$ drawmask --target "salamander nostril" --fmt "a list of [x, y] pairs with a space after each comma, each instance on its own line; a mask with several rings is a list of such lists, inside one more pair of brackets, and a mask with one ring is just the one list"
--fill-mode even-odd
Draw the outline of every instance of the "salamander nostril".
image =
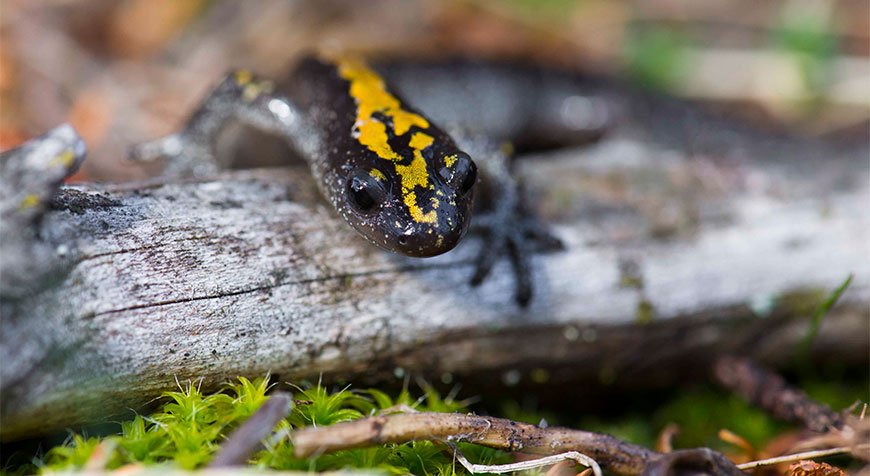
[[398, 243], [403, 246], [407, 244], [408, 240], [408, 237], [405, 235], [400, 235], [398, 239]]

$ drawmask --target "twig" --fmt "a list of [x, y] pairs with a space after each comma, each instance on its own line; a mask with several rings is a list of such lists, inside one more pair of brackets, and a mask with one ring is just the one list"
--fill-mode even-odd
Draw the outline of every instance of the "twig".
[[736, 466], [742, 470], [781, 463], [827, 456], [845, 453], [860, 449], [870, 449], [870, 444], [865, 444], [852, 447], [847, 446], [827, 449], [810, 451], [761, 460], [740, 464]]
[[292, 407], [291, 402], [291, 396], [285, 392], [274, 392], [265, 403], [228, 437], [222, 448], [207, 467], [212, 468], [217, 468], [243, 465], [261, 444], [262, 440], [267, 437], [274, 427], [285, 417]]
[[324, 427], [301, 429], [292, 435], [296, 457], [306, 457], [316, 453], [394, 443], [402, 443], [416, 440], [465, 441], [497, 449], [543, 455], [550, 455], [574, 451], [591, 456], [603, 468], [626, 474], [640, 474], [648, 460], [661, 454], [645, 447], [625, 442], [609, 435], [557, 427], [542, 428], [535, 425], [498, 418], [459, 414], [421, 412], [408, 414], [395, 414], [371, 417]]
[[571, 451], [559, 454], [515, 463], [496, 465], [487, 465], [470, 463], [461, 452], [454, 442], [448, 441], [445, 443], [454, 450], [454, 454], [457, 460], [472, 474], [487, 473], [493, 473], [500, 474], [537, 468], [554, 464], [568, 460], [572, 460], [590, 468], [595, 476], [602, 476], [601, 468], [595, 460], [575, 451]]
[[782, 377], [757, 366], [749, 359], [728, 356], [718, 359], [714, 365], [714, 375], [721, 384], [743, 396], [747, 400], [759, 406], [773, 415], [784, 420], [800, 422], [809, 429], [818, 432], [825, 432], [833, 428], [842, 428], [843, 424], [842, 416], [823, 404], [816, 402], [800, 390], [789, 386]]
[[669, 453], [673, 451], [672, 441], [680, 433], [680, 427], [674, 423], [668, 423], [661, 431], [657, 439], [656, 446], [657, 451], [664, 453]]

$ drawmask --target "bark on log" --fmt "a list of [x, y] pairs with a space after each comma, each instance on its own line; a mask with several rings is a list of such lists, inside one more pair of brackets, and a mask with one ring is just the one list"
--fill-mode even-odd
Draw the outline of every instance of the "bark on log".
[[736, 352], [775, 366], [789, 360], [806, 334], [809, 309], [794, 303], [835, 287], [853, 272], [854, 282], [824, 321], [814, 343], [815, 353], [853, 363], [866, 362], [870, 340], [867, 305], [870, 300], [870, 221], [867, 156], [847, 154], [814, 161], [750, 160], [732, 157], [689, 157], [616, 137], [589, 148], [565, 150], [518, 164], [537, 207], [567, 245], [566, 251], [536, 257], [535, 295], [530, 308], [520, 309], [512, 302], [513, 282], [508, 263], [498, 264], [493, 277], [474, 290], [467, 285], [478, 241], [472, 238], [442, 257], [420, 260], [390, 255], [365, 243], [319, 200], [306, 175], [291, 168], [227, 172], [211, 180], [110, 185], [84, 184], [63, 187], [38, 226], [40, 248], [64, 264], [63, 273], [41, 282], [34, 293], [2, 300], [2, 440], [9, 440], [108, 417], [141, 407], [181, 380], [202, 378], [205, 389], [236, 376], [280, 375], [282, 381], [325, 375], [349, 378], [389, 376], [396, 367], [427, 375], [498, 375], [513, 383], [535, 368], [547, 368], [552, 379], [669, 381], [688, 370], [703, 368], [722, 352]]

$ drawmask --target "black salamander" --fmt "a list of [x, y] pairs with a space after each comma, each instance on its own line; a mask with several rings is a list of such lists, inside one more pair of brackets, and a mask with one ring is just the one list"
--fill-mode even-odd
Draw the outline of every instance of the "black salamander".
[[[205, 175], [218, 169], [213, 149], [217, 134], [231, 118], [283, 137], [307, 161], [319, 187], [345, 221], [369, 241], [385, 249], [413, 257], [427, 257], [444, 253], [455, 247], [469, 228], [479, 164], [492, 192], [490, 212], [475, 212], [474, 228], [486, 236], [471, 283], [480, 283], [489, 273], [498, 257], [507, 254], [513, 264], [517, 281], [516, 301], [525, 306], [532, 294], [529, 259], [531, 240], [551, 249], [561, 246], [542, 224], [526, 213], [508, 166], [509, 153], [504, 141], [518, 143], [566, 143], [598, 134], [608, 121], [606, 108], [589, 108], [588, 101], [571, 89], [553, 88], [527, 76], [494, 80], [473, 77], [473, 71], [413, 69], [387, 65], [380, 70], [396, 83], [401, 94], [393, 91], [381, 74], [354, 57], [302, 59], [279, 94], [271, 81], [260, 80], [247, 71], [236, 71], [223, 80], [195, 113], [182, 132], [134, 147], [132, 157], [143, 160], [166, 156], [168, 173]], [[566, 97], [585, 102], [572, 111]], [[402, 99], [404, 94], [414, 99], [410, 104]], [[409, 104], [424, 105], [419, 110]]]

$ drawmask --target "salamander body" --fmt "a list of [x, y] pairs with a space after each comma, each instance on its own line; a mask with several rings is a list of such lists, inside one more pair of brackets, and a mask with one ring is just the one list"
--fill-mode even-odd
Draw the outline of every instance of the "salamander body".
[[[513, 72], [505, 68], [496, 75], [471, 64], [443, 70], [426, 66], [369, 68], [362, 60], [347, 56], [303, 58], [280, 89], [244, 70], [229, 74], [202, 104], [181, 132], [134, 147], [133, 156], [142, 159], [167, 156], [167, 171], [207, 175], [219, 168], [214, 149], [217, 135], [230, 120], [239, 120], [284, 139], [308, 164], [321, 191], [347, 223], [369, 241], [385, 249], [413, 257], [427, 257], [445, 253], [456, 246], [469, 228], [479, 174], [487, 183], [489, 212], [475, 211], [475, 229], [485, 237], [471, 283], [481, 283], [501, 255], [511, 258], [517, 281], [516, 301], [524, 305], [532, 295], [528, 240], [540, 241], [545, 249], [560, 248], [561, 242], [548, 234], [546, 227], [528, 214], [508, 165], [511, 148], [504, 144], [555, 144], [585, 141], [599, 133], [607, 119], [568, 82], [549, 83], [545, 76]], [[397, 90], [414, 97], [409, 104]], [[437, 123], [425, 113], [427, 108], [437, 116]], [[413, 100], [425, 105], [421, 110], [412, 106]]]
[[322, 192], [349, 224], [368, 240], [388, 250], [414, 257], [434, 256], [452, 249], [464, 235], [470, 222], [477, 168], [469, 155], [458, 148], [452, 138], [422, 113], [409, 105], [388, 88], [383, 79], [363, 62], [352, 58], [339, 58], [328, 61], [310, 58], [301, 62], [290, 79], [287, 93], [321, 144], [316, 153], [303, 153]]

